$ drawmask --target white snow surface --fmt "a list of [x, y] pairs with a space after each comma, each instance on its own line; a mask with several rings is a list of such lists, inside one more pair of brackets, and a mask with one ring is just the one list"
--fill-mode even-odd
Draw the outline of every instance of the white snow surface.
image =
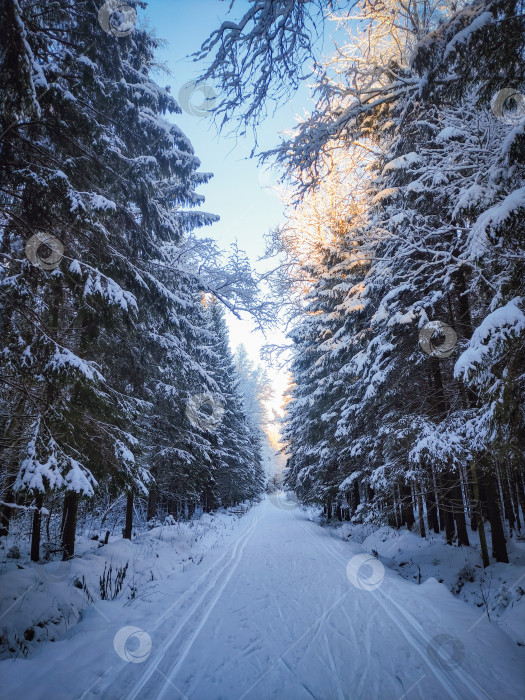
[[492, 23], [494, 20], [492, 13], [487, 11], [482, 13], [477, 17], [466, 27], [463, 30], [459, 31], [447, 45], [444, 55], [445, 59], [452, 52], [458, 50], [461, 44], [467, 43], [470, 39], [472, 34], [476, 31], [480, 29], [486, 24]]
[[409, 152], [411, 153], [404, 154], [392, 160], [384, 166], [382, 174], [385, 174], [392, 170], [406, 169], [415, 164], [420, 163], [422, 159], [420, 155], [415, 152]]
[[[292, 502], [270, 496], [243, 516], [205, 516], [217, 526], [204, 530], [194, 549], [200, 556], [180, 567], [181, 532], [177, 525], [155, 528], [132, 542], [117, 540], [71, 563], [70, 578], [85, 573], [87, 581], [104, 556], [115, 563], [135, 559], [133, 569], [156, 574], [149, 594], [138, 595], [131, 603], [122, 598], [111, 601], [94, 600], [63, 640], [43, 644], [29, 657], [1, 661], [2, 700], [73, 699], [152, 699], [229, 700], [254, 699], [381, 700], [521, 698], [525, 696], [525, 651], [481, 611], [455, 598], [444, 585], [431, 578], [418, 585], [397, 575], [359, 545], [340, 539], [330, 528], [323, 528]], [[22, 589], [45, 579], [43, 564], [12, 573], [27, 574]], [[126, 647], [134, 662], [122, 660], [115, 650], [131, 632], [123, 627], [139, 628]], [[1, 606], [2, 616], [23, 614], [23, 589], [13, 607]], [[357, 555], [369, 560], [361, 563], [359, 583], [353, 582]], [[73, 586], [71, 596], [83, 593]]]

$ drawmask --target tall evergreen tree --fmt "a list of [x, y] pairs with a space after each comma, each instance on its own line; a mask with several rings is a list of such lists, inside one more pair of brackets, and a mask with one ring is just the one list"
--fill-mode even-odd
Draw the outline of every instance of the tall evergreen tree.
[[14, 491], [37, 497], [56, 489], [66, 494], [63, 525], [64, 557], [72, 557], [78, 496], [92, 496], [97, 482], [106, 481], [113, 491], [146, 492], [150, 474], [138, 450], [140, 430], [150, 409], [151, 368], [148, 364], [146, 347], [163, 318], [177, 324], [175, 307], [197, 303], [181, 289], [177, 298], [159, 277], [158, 268], [171, 264], [170, 247], [179, 243], [187, 229], [209, 223], [217, 217], [174, 208], [174, 204], [192, 207], [203, 200], [194, 189], [210, 176], [197, 174], [199, 162], [184, 134], [162, 115], [181, 111], [173, 98], [149, 77], [156, 40], [138, 27], [129, 36], [117, 38], [103, 31], [97, 20], [97, 8], [93, 2], [70, 3], [61, 0], [43, 13], [41, 3], [5, 1], [2, 8], [5, 65], [2, 111], [2, 237], [3, 373], [6, 378], [4, 432], [11, 437], [5, 462], [4, 491], [12, 501]]
[[207, 303], [208, 328], [213, 339], [213, 345], [210, 349], [209, 371], [216, 383], [218, 391], [213, 397], [213, 412], [220, 411], [220, 423], [210, 425], [214, 434], [217, 491], [222, 506], [235, 505], [244, 500], [256, 497], [264, 489], [264, 474], [262, 466], [260, 441], [256, 432], [248, 420], [239, 388], [239, 378], [236, 371], [234, 359], [229, 344], [229, 338], [223, 311], [216, 300], [212, 298]]
[[[517, 407], [523, 383], [523, 251], [520, 218], [523, 211], [523, 115], [519, 100], [506, 104], [505, 94], [522, 95], [524, 39], [522, 3], [485, 1], [457, 10], [444, 3], [427, 12], [429, 3], [420, 2], [421, 13], [405, 13], [396, 5], [400, 19], [391, 19], [398, 42], [381, 43], [382, 30], [391, 22], [382, 9], [366, 5], [365, 61], [347, 57], [336, 79], [322, 78], [318, 108], [279, 150], [279, 156], [298, 177], [301, 188], [324, 185], [326, 154], [366, 148], [371, 154], [374, 175], [368, 195], [367, 224], [349, 235], [362, 240], [371, 260], [360, 292], [364, 309], [360, 324], [342, 323], [336, 334], [348, 354], [342, 371], [353, 380], [340, 395], [335, 384], [325, 394], [314, 386], [317, 375], [321, 386], [322, 347], [326, 344], [321, 322], [327, 306], [307, 306], [293, 333], [302, 343], [294, 354], [295, 386], [287, 430], [291, 453], [288, 483], [306, 497], [300, 475], [313, 475], [306, 491], [321, 503], [325, 492], [343, 504], [349, 496], [372, 501], [370, 517], [412, 527], [416, 511], [422, 536], [428, 528], [445, 530], [448, 543], [469, 544], [465, 513], [479, 532], [485, 566], [489, 561], [484, 542], [484, 516], [490, 523], [494, 558], [507, 562], [502, 514], [507, 518], [510, 532], [519, 520], [519, 503], [523, 504], [522, 450], [517, 437], [523, 430], [523, 414]], [[426, 355], [418, 346], [418, 335], [431, 319], [445, 322], [460, 339], [454, 353]], [[330, 449], [314, 422], [325, 420], [330, 403], [337, 423]], [[327, 276], [319, 269], [305, 299], [321, 299]], [[325, 460], [338, 451], [342, 481], [338, 488], [333, 466], [323, 472]], [[495, 66], [493, 46], [502, 45], [501, 70]], [[309, 419], [300, 423], [301, 410]]]

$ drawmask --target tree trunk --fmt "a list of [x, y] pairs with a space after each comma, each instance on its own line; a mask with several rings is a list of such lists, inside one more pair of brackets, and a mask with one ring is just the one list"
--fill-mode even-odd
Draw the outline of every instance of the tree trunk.
[[74, 557], [75, 540], [78, 505], [78, 495], [73, 492], [68, 492], [64, 498], [64, 505], [62, 523], [62, 538], [63, 558], [64, 562]]
[[443, 508], [443, 500], [441, 491], [442, 485], [439, 476], [434, 475], [434, 479], [435, 495], [437, 507], [437, 514], [439, 525], [439, 530], [444, 531], [446, 526], [445, 519], [445, 514]]
[[512, 533], [516, 528], [516, 521], [513, 506], [511, 499], [507, 471], [506, 467], [502, 467], [499, 471], [499, 479], [501, 487], [501, 492], [503, 500], [504, 517], [508, 523], [510, 537], [512, 537]]
[[[0, 490], [3, 495], [2, 500], [7, 503], [12, 503], [16, 504], [16, 499], [15, 494], [12, 488], [15, 480], [18, 469], [16, 466], [16, 458], [14, 454], [10, 455], [10, 446], [14, 446], [15, 453], [16, 455], [17, 434], [23, 424], [20, 421], [20, 414], [24, 412], [24, 407], [26, 399], [24, 394], [14, 405], [9, 407], [12, 411], [8, 427], [6, 427], [2, 436], [4, 448], [2, 453], [3, 479], [2, 486]], [[9, 532], [10, 520], [14, 509], [7, 505], [2, 504], [0, 507], [0, 536], [7, 536]]]
[[508, 487], [514, 510], [516, 517], [516, 527], [518, 532], [521, 532], [521, 521], [519, 513], [519, 506], [517, 489], [513, 488], [514, 484], [511, 475], [509, 475]]
[[458, 546], [468, 546], [469, 542], [466, 524], [463, 495], [459, 482], [459, 474], [455, 474], [450, 470], [443, 475], [443, 481], [445, 488], [444, 499], [445, 519], [447, 543], [451, 544], [457, 530]]
[[38, 562], [40, 558], [41, 521], [41, 511], [43, 504], [43, 494], [37, 494], [35, 502], [36, 507], [33, 514], [31, 545], [31, 560], [34, 562]]
[[345, 494], [346, 505], [345, 512], [345, 519], [349, 521], [351, 517], [351, 512], [352, 508], [351, 501], [351, 494], [347, 491]]
[[425, 497], [427, 512], [427, 519], [429, 531], [432, 528], [437, 535], [440, 531], [439, 525], [437, 507], [437, 500], [435, 492], [436, 491], [430, 490]]
[[[9, 532], [10, 519], [12, 514], [12, 510], [13, 510], [10, 506], [2, 504], [0, 507], [0, 536], [7, 536]], [[5, 492], [4, 498], [7, 503], [14, 503], [14, 496], [13, 491], [9, 490]]]
[[453, 500], [453, 475], [448, 471], [447, 471], [441, 475], [441, 480], [443, 487], [443, 493], [442, 500], [443, 508], [444, 526], [446, 537], [446, 543], [452, 546], [455, 534], [455, 524]]
[[476, 532], [478, 525], [478, 517], [479, 505], [478, 501], [479, 497], [475, 495], [473, 484], [472, 469], [472, 464], [470, 463], [466, 465], [465, 478], [465, 489], [468, 496], [469, 504], [469, 513], [470, 527], [473, 532]]
[[455, 529], [454, 518], [453, 513], [447, 508], [444, 512], [446, 541], [448, 545], [452, 545], [455, 533]]
[[352, 500], [352, 507], [353, 511], [352, 514], [354, 514], [360, 504], [360, 497], [359, 484], [357, 480], [355, 480], [353, 485], [353, 489], [351, 490]]
[[419, 519], [420, 535], [422, 538], [426, 538], [426, 534], [424, 521], [423, 504], [423, 500], [421, 490], [418, 489], [417, 500], [418, 498], [418, 511]]
[[466, 282], [463, 268], [459, 267], [454, 273], [455, 283], [457, 294], [456, 299], [458, 310], [458, 320], [457, 318], [460, 333], [469, 339], [472, 337], [473, 329]]
[[130, 492], [127, 494], [126, 509], [125, 526], [123, 532], [123, 538], [126, 539], [131, 540], [132, 536], [133, 516], [133, 501], [134, 503], [133, 493]]
[[410, 486], [404, 485], [401, 489], [401, 495], [402, 499], [401, 504], [401, 525], [406, 525], [409, 530], [413, 527], [415, 520], [412, 501], [412, 495]]
[[330, 501], [329, 500], [326, 504], [326, 515], [327, 521], [330, 521], [332, 517], [332, 502]]
[[455, 480], [455, 484], [453, 492], [453, 498], [454, 514], [458, 538], [458, 546], [469, 546], [469, 542], [468, 533], [466, 525], [466, 517], [465, 513], [466, 505], [464, 495], [464, 491], [461, 486], [461, 481], [464, 475], [458, 466], [457, 475], [457, 480]]
[[[458, 546], [469, 546], [469, 541], [464, 508], [463, 507], [455, 513], [455, 517], [456, 525], [458, 536]], [[461, 492], [458, 486], [458, 490], [461, 494]]]
[[516, 488], [519, 504], [520, 502], [522, 513], [522, 518], [525, 522], [525, 490], [523, 487], [523, 481], [522, 476], [519, 471], [516, 474]]
[[439, 519], [440, 527], [440, 531], [446, 531], [446, 518], [444, 509], [442, 503], [438, 496], [438, 500], [439, 504], [438, 507]]
[[479, 534], [482, 560], [485, 569], [490, 563], [484, 525], [481, 500], [480, 498], [479, 485], [477, 471], [477, 467], [473, 459], [470, 463], [470, 471], [474, 498], [472, 511]]
[[157, 489], [155, 485], [156, 484], [152, 484], [149, 491], [148, 498], [147, 517], [147, 521], [149, 521], [156, 517], [157, 513]]
[[46, 524], [46, 532], [47, 540], [49, 541], [51, 540], [50, 531], [50, 523], [54, 508], [55, 504], [55, 498], [53, 497], [51, 501], [51, 503], [47, 517]]
[[[452, 545], [453, 540], [455, 533], [453, 500], [454, 496], [452, 483], [453, 479], [450, 469], [450, 464], [444, 472], [437, 477], [438, 485], [443, 487], [443, 493], [438, 498], [440, 522], [441, 529], [445, 530], [447, 544]], [[432, 404], [436, 416], [441, 419], [446, 416], [448, 408], [443, 386], [440, 364], [439, 360], [434, 357], [430, 357], [430, 369], [433, 386]]]
[[504, 532], [499, 503], [499, 495], [494, 475], [488, 471], [484, 476], [487, 509], [491, 526], [492, 544], [492, 555], [498, 562], [509, 563]]

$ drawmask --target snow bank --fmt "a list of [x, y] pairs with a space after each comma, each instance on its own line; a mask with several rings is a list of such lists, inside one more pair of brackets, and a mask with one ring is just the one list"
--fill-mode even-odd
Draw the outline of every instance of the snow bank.
[[[52, 559], [58, 555], [51, 553], [51, 560], [44, 563], [30, 562], [28, 542], [22, 543], [18, 537], [2, 538], [0, 586], [2, 593], [0, 601], [0, 658], [23, 657], [35, 652], [43, 642], [60, 640], [74, 634], [74, 626], [92, 610], [97, 618], [101, 604], [105, 615], [110, 613], [103, 607], [109, 605], [114, 614], [123, 614], [123, 610], [154, 598], [166, 580], [196, 567], [216, 549], [222, 541], [235, 531], [240, 519], [236, 514], [225, 512], [201, 515], [201, 519], [158, 526], [141, 534], [133, 541], [125, 540], [120, 536], [111, 536], [107, 545], [84, 536], [77, 537], [76, 549], [77, 555], [70, 563]], [[111, 579], [114, 583], [117, 572], [128, 565], [122, 588], [111, 602], [103, 600], [101, 589], [101, 576], [111, 568]]]

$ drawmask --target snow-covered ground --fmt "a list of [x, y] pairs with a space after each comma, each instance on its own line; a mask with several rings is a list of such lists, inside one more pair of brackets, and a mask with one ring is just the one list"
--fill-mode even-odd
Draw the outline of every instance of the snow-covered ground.
[[[428, 533], [425, 539], [405, 529], [397, 530], [390, 527], [376, 527], [364, 525], [353, 525], [346, 522], [331, 528], [333, 534], [345, 540], [360, 543], [364, 550], [377, 556], [384, 565], [395, 570], [401, 576], [409, 581], [423, 582], [432, 577], [442, 583], [458, 598], [478, 608], [505, 630], [519, 646], [525, 647], [525, 540], [509, 539], [507, 545], [509, 564], [493, 562], [487, 569], [483, 569], [478, 535], [469, 530], [470, 547], [447, 546], [443, 534]], [[490, 531], [487, 527], [488, 548], [491, 548]]]
[[[445, 584], [425, 576], [434, 564], [424, 567], [421, 586], [383, 565], [389, 555], [377, 550], [389, 540], [384, 532], [360, 544], [334, 536], [334, 530], [321, 527], [303, 511], [277, 497], [268, 498], [241, 517], [224, 514], [203, 519], [192, 525], [155, 528], [132, 543], [117, 540], [45, 575], [51, 564], [27, 566], [25, 560], [1, 577], [9, 596], [0, 609], [1, 624], [17, 615], [26, 616], [22, 628], [36, 613], [33, 602], [40, 598], [53, 609], [54, 596], [66, 604], [66, 590], [74, 611], [85, 605], [88, 594], [73, 584], [85, 586], [93, 599], [76, 623], [57, 632], [55, 643], [35, 644], [27, 658], [7, 658], [0, 663], [3, 700], [119, 698], [214, 700], [268, 699], [367, 700], [474, 698], [499, 700], [525, 697], [525, 651], [497, 623], [488, 621], [486, 611], [454, 597]], [[98, 581], [106, 561], [116, 568], [130, 562], [121, 592], [115, 600], [100, 600]], [[379, 559], [368, 551], [378, 551]]]

